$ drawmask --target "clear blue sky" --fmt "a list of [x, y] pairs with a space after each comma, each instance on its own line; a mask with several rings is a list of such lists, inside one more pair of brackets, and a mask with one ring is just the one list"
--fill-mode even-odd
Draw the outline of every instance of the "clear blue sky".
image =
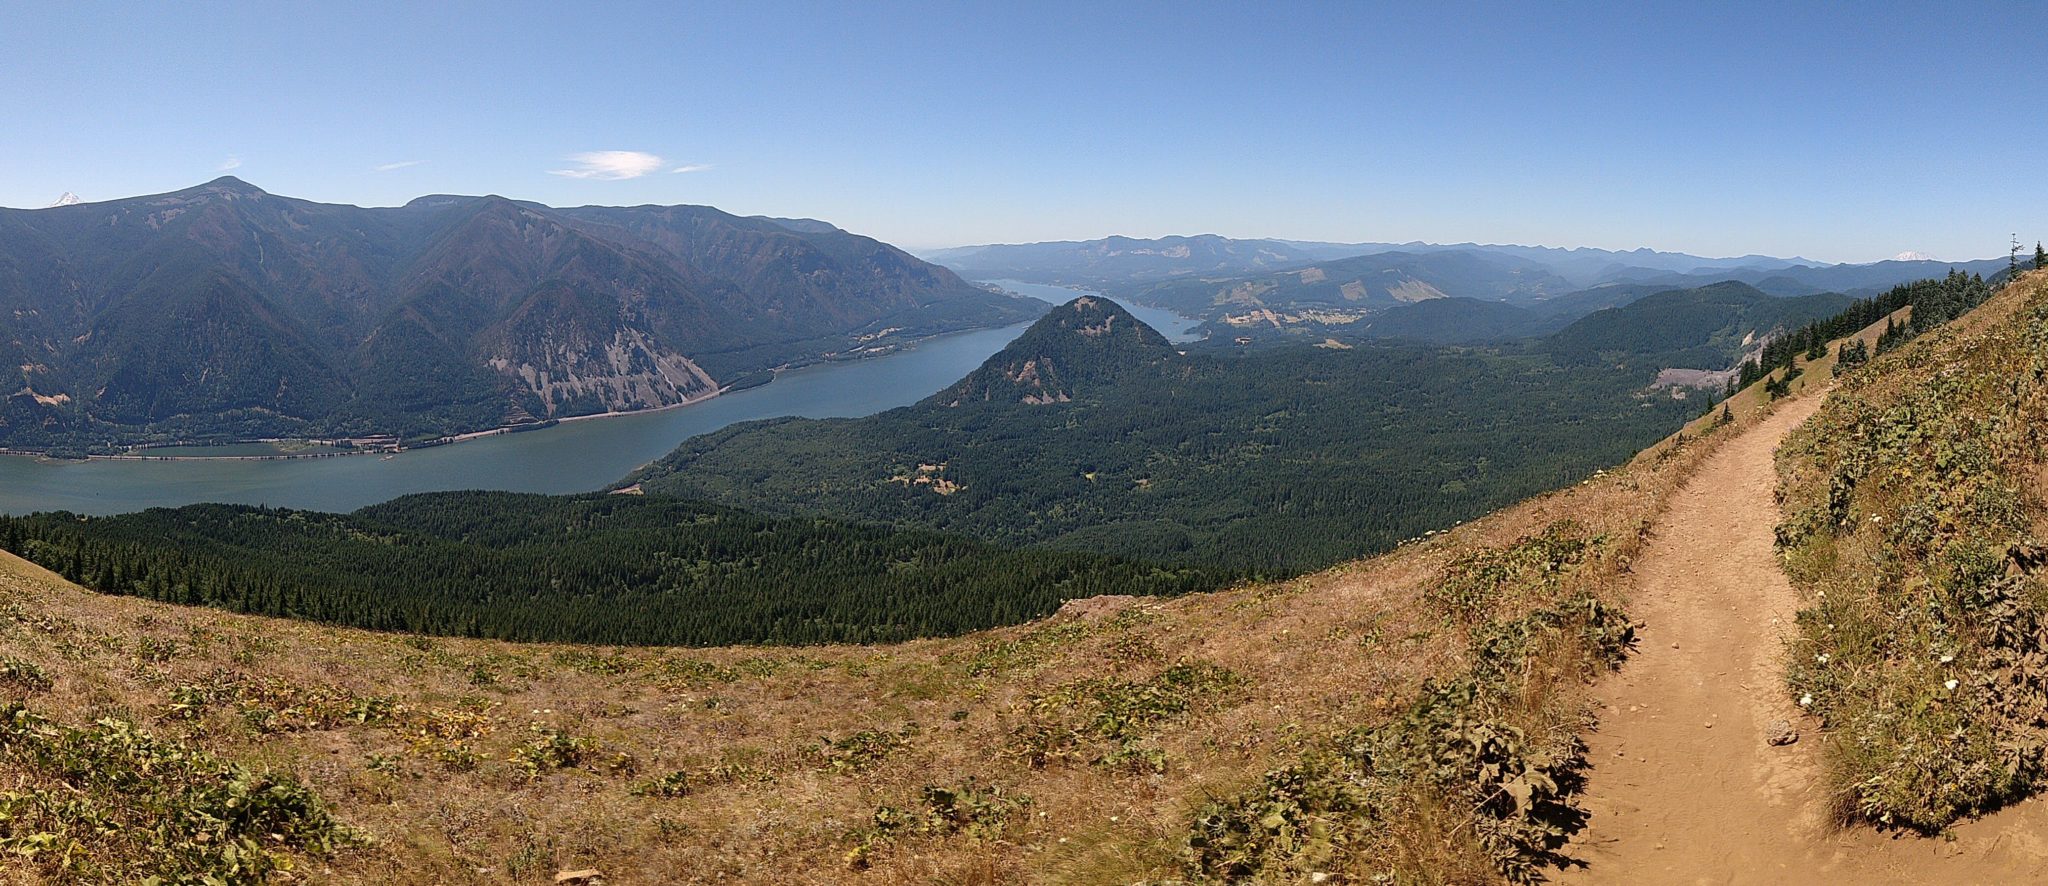
[[[1870, 261], [1911, 249], [1951, 260], [2002, 254], [2009, 233], [2048, 240], [2048, 5], [1567, 4], [1165, 3], [703, 4], [37, 4], [0, 1], [0, 206], [43, 206], [68, 189], [90, 200], [172, 190], [231, 172], [277, 194], [382, 206], [430, 192], [496, 193], [554, 204], [706, 203], [737, 213], [815, 216], [907, 246], [1205, 232], [1304, 239], [1516, 242]], [[589, 166], [576, 156], [604, 150], [653, 154]]]

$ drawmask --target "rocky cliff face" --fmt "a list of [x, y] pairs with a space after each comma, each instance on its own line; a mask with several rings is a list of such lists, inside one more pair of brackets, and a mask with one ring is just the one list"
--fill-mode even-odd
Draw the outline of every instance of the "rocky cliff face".
[[388, 210], [322, 204], [273, 195], [231, 177], [174, 193], [32, 211], [0, 210], [0, 332], [11, 394], [0, 413], [0, 447], [258, 435], [385, 433], [433, 436], [543, 418], [673, 405], [716, 390], [722, 379], [886, 338], [1013, 322], [1035, 315], [1039, 304], [987, 292], [879, 242], [826, 225], [739, 218], [705, 206], [557, 209], [495, 197], [432, 196]]

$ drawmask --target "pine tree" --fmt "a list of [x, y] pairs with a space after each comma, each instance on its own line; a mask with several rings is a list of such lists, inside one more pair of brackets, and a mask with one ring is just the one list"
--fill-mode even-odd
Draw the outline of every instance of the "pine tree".
[[2048, 268], [2048, 250], [2044, 250], [2042, 243], [2037, 241], [2034, 263], [2036, 269]]

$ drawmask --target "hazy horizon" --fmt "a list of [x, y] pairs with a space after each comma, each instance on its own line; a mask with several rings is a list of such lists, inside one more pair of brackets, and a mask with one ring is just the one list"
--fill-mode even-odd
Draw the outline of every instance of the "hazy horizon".
[[1464, 6], [1419, 10], [1290, 3], [1256, 9], [1197, 4], [983, 8], [897, 3], [872, 7], [635, 5], [583, 15], [549, 6], [308, 9], [217, 3], [106, 12], [90, 6], [18, 8], [0, 42], [0, 70], [15, 87], [0, 97], [12, 137], [0, 144], [0, 205], [37, 209], [69, 191], [91, 201], [180, 189], [229, 172], [276, 193], [326, 202], [393, 206], [427, 193], [495, 193], [557, 206], [703, 203], [737, 214], [814, 217], [917, 251], [967, 245], [1189, 234], [1336, 242], [1504, 243], [1868, 263], [1913, 251], [1949, 261], [2002, 255], [2009, 237], [2048, 239], [2048, 214], [2018, 186], [2048, 143], [2048, 124], [2021, 103], [2048, 90], [2022, 4], [1906, 5], [1877, 11], [1773, 5], [1697, 8]]

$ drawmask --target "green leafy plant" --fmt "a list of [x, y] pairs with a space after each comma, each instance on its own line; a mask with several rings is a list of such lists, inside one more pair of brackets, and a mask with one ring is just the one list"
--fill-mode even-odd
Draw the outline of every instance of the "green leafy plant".
[[82, 728], [55, 723], [18, 704], [0, 706], [0, 761], [29, 780], [26, 789], [0, 793], [0, 849], [53, 881], [257, 884], [290, 867], [294, 853], [325, 854], [361, 839], [326, 812], [313, 794], [290, 777], [259, 772], [145, 733], [124, 720], [104, 719]]
[[916, 837], [943, 838], [959, 835], [978, 840], [987, 840], [999, 838], [1012, 818], [1032, 803], [1029, 797], [1011, 795], [999, 786], [985, 785], [971, 776], [966, 782], [949, 786], [927, 785], [920, 790], [918, 804], [903, 807], [888, 805], [878, 806], [872, 816], [871, 825], [854, 835], [854, 846], [846, 855], [848, 864], [857, 869], [866, 868], [877, 851], [899, 840]]

